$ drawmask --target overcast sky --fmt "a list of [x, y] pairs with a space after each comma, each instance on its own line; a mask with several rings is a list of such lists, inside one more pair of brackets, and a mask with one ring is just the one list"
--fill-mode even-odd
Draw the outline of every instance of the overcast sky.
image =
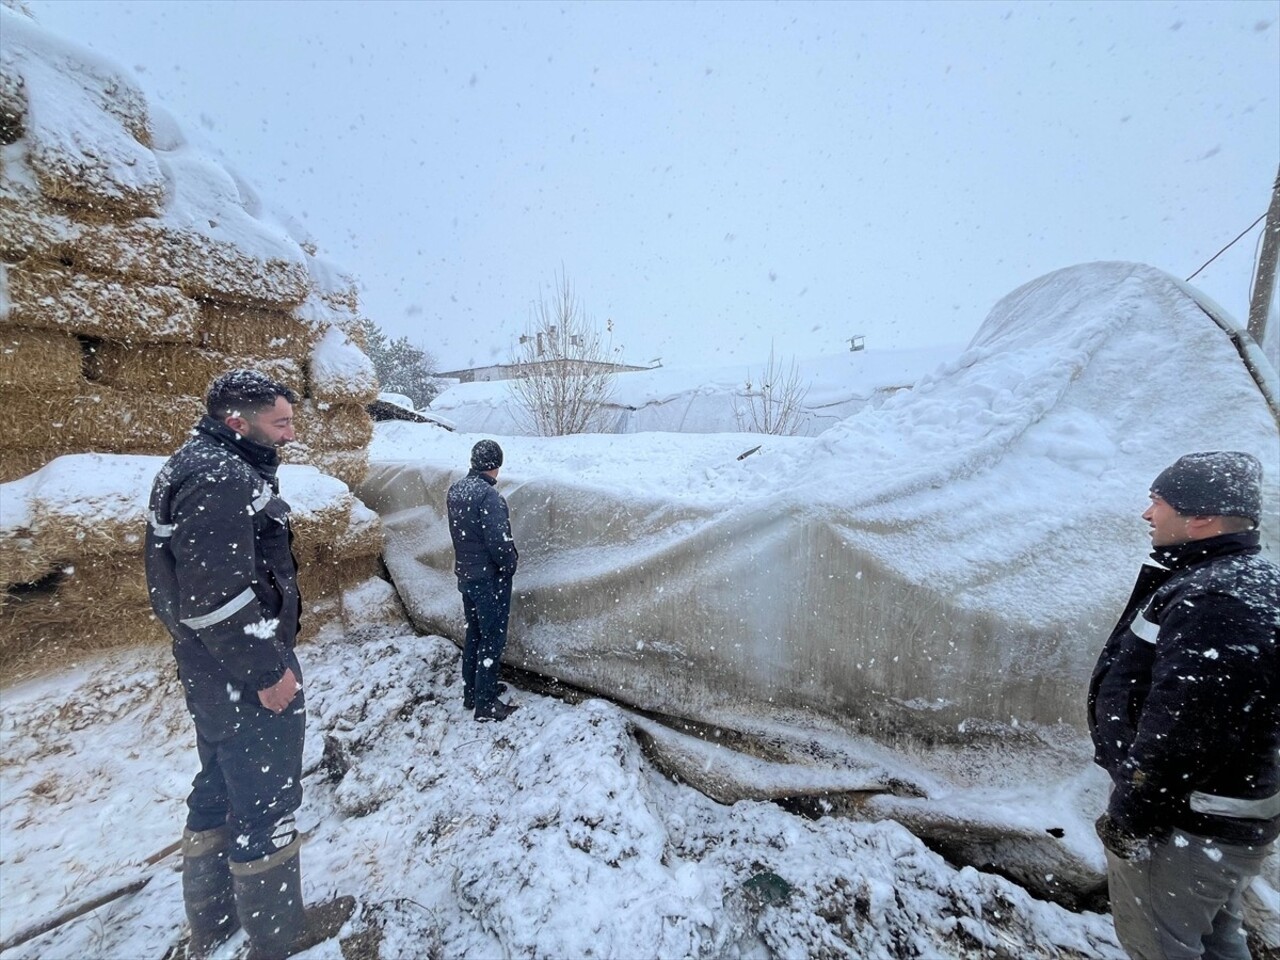
[[[802, 356], [839, 352], [854, 333], [876, 348], [967, 342], [995, 301], [1023, 283], [1059, 267], [1103, 258], [1143, 261], [1184, 278], [1265, 211], [1280, 157], [1280, 3], [1264, 2], [467, 3], [27, 0], [38, 20], [133, 69], [151, 97], [206, 139], [276, 207], [305, 222], [322, 250], [361, 279], [364, 311], [392, 335], [406, 334], [436, 355], [443, 369], [505, 360], [536, 299], [562, 265], [596, 319], [613, 321], [616, 341], [630, 362], [758, 361], [771, 347]], [[1195, 282], [1244, 322], [1259, 226]]]

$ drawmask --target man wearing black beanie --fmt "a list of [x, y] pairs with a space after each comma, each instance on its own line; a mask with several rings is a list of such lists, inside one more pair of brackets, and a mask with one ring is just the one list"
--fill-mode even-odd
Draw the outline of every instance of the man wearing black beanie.
[[1096, 761], [1111, 775], [1113, 786], [1107, 810], [1096, 825], [1106, 850], [1113, 917], [1118, 939], [1134, 960], [1250, 957], [1241, 925], [1243, 895], [1280, 831], [1280, 571], [1261, 555], [1257, 528], [1262, 508], [1261, 463], [1248, 453], [1217, 451], [1185, 455], [1157, 476], [1150, 489], [1151, 504], [1142, 516], [1150, 526], [1154, 562], [1144, 565], [1125, 611], [1102, 650], [1091, 680], [1087, 705]]
[[466, 629], [462, 660], [464, 709], [473, 710], [476, 721], [503, 721], [517, 708], [498, 698], [505, 687], [498, 682], [507, 633], [513, 578], [519, 558], [511, 533], [507, 503], [496, 489], [496, 480], [504, 459], [501, 447], [494, 440], [482, 439], [472, 447], [469, 474], [451, 485], [446, 496], [450, 531], [455, 551], [455, 571], [463, 601]]

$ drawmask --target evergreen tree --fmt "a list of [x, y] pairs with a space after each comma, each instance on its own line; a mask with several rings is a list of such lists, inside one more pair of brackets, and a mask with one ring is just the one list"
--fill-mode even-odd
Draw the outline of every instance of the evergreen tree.
[[374, 365], [382, 392], [402, 394], [410, 398], [417, 408], [426, 408], [442, 387], [436, 377], [437, 362], [430, 352], [413, 344], [406, 335], [391, 340], [379, 326], [367, 317], [360, 320], [367, 342], [367, 353]]

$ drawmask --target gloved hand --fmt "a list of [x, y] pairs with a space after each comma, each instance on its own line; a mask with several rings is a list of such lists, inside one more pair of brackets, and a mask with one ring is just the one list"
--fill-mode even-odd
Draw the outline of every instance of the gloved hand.
[[1150, 858], [1153, 837], [1135, 834], [1121, 827], [1108, 813], [1103, 813], [1095, 822], [1095, 829], [1105, 848], [1119, 858], [1133, 862], [1140, 862]]

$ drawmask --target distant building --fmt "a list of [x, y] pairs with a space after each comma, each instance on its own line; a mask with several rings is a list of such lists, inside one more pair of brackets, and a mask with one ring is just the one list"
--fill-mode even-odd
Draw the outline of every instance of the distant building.
[[589, 373], [608, 372], [619, 373], [651, 369], [651, 367], [594, 361], [583, 361], [554, 359], [533, 362], [528, 364], [497, 364], [465, 369], [440, 372], [434, 375], [440, 378], [456, 379], [459, 383], [480, 382], [515, 379], [522, 368], [530, 368], [536, 371], [540, 368], [548, 368], [555, 369], [556, 365], [573, 363]]

